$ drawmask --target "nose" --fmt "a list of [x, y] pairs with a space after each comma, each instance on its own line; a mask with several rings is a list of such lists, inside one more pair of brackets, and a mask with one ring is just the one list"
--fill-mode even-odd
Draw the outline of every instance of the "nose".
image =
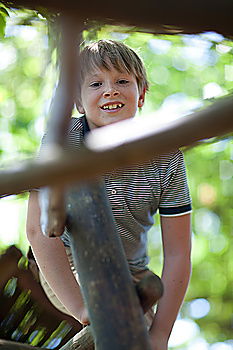
[[116, 89], [112, 87], [108, 87], [108, 88], [104, 93], [103, 95], [105, 99], [106, 98], [115, 97], [119, 95], [119, 91]]

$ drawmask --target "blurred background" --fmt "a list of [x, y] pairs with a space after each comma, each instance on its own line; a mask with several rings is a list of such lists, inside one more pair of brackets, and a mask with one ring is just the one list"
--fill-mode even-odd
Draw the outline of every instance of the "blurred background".
[[[233, 225], [233, 147], [232, 134], [224, 137], [203, 141], [194, 146], [184, 149], [189, 184], [193, 201], [193, 217], [192, 221], [193, 241], [193, 271], [188, 293], [170, 339], [170, 349], [189, 350], [233, 350], [233, 247], [232, 243]], [[108, 38], [122, 41], [132, 47], [143, 59], [147, 69], [150, 86], [150, 90], [146, 98], [146, 103], [138, 117], [148, 116], [169, 122], [180, 116], [186, 119], [191, 112], [205, 107], [219, 98], [232, 92], [233, 84], [233, 42], [214, 32], [203, 33], [198, 35], [162, 35], [158, 36], [137, 32], [132, 32], [127, 28], [106, 26], [96, 31], [84, 32], [84, 39], [88, 41], [93, 39]], [[7, 17], [4, 7], [0, 6], [0, 170], [35, 156], [45, 128], [50, 103], [57, 77], [56, 60], [56, 52], [53, 48], [53, 37], [44, 17], [32, 11], [11, 11]], [[28, 247], [25, 231], [25, 224], [27, 205], [27, 193], [16, 196], [10, 196], [0, 200], [0, 252], [4, 251], [8, 246], [14, 244], [26, 255]], [[161, 242], [159, 226], [159, 218], [155, 215], [155, 224], [149, 235], [150, 267], [157, 274], [161, 274]]]

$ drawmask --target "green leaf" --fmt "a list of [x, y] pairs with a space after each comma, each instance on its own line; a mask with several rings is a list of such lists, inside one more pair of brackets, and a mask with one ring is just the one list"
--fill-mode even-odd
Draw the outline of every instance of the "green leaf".
[[5, 34], [5, 30], [6, 22], [5, 16], [2, 12], [2, 10], [1, 12], [2, 8], [0, 8], [0, 39], [3, 39]]
[[4, 5], [0, 4], [0, 13], [1, 11], [4, 15], [9, 17], [9, 14], [7, 10]]

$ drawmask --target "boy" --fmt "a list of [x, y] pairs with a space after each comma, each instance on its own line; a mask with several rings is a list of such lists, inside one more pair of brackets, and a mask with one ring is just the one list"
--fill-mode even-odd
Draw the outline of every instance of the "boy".
[[[163, 266], [162, 279], [164, 286], [164, 294], [159, 303], [149, 331], [153, 350], [167, 350], [169, 337], [187, 288], [191, 270], [190, 255], [191, 248], [190, 229], [190, 216], [191, 206], [182, 153], [178, 150], [158, 156], [148, 162], [123, 169], [117, 170], [104, 175], [106, 188], [115, 220], [117, 231], [120, 235], [132, 275], [135, 280], [139, 279], [148, 268], [147, 246], [147, 232], [153, 224], [153, 214], [159, 209], [163, 242], [164, 262]], [[93, 129], [134, 117], [138, 108], [143, 106], [146, 92], [148, 85], [144, 67], [140, 59], [133, 50], [121, 43], [109, 40], [101, 40], [84, 48], [81, 54], [81, 71], [79, 79], [80, 85], [76, 104], [79, 112], [84, 115], [80, 118], [72, 118], [67, 142], [77, 147], [82, 144], [85, 134]], [[61, 238], [48, 238], [42, 235], [40, 224], [40, 211], [38, 201], [38, 193], [35, 191], [30, 194], [27, 224], [27, 235], [42, 274], [65, 309], [83, 324], [88, 323], [88, 317], [83, 302], [79, 286], [71, 270], [68, 233], [65, 231]]]

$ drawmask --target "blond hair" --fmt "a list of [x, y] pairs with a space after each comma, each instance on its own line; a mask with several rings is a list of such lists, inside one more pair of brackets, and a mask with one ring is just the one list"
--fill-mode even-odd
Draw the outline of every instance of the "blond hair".
[[79, 95], [80, 93], [81, 87], [87, 73], [89, 73], [96, 69], [103, 69], [111, 70], [112, 67], [121, 72], [125, 72], [135, 75], [140, 94], [144, 90], [148, 90], [148, 84], [145, 67], [142, 61], [138, 55], [129, 47], [121, 42], [116, 41], [112, 40], [99, 40], [88, 45], [84, 47], [80, 54], [80, 73], [78, 85], [79, 85]]

